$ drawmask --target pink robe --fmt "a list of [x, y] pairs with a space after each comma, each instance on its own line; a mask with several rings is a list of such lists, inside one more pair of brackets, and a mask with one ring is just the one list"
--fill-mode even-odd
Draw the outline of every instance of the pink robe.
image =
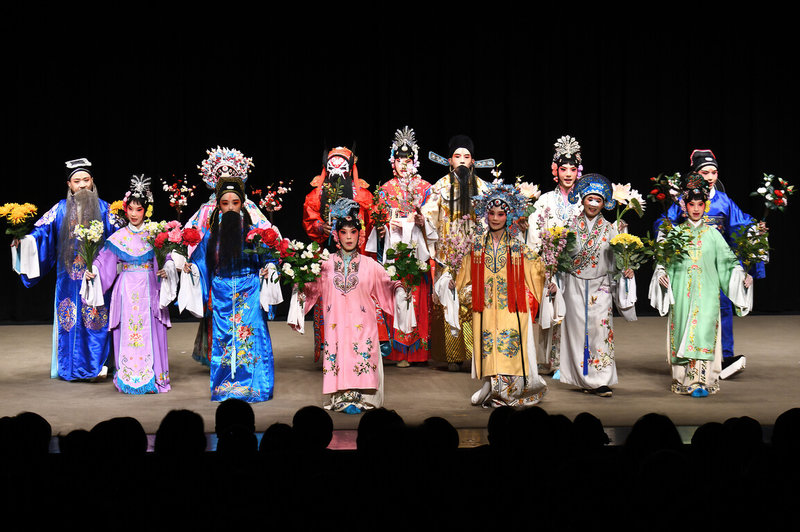
[[385, 269], [370, 257], [353, 253], [348, 265], [345, 259], [345, 253], [340, 250], [332, 255], [322, 266], [321, 275], [313, 282], [305, 285], [304, 292], [306, 296], [303, 312], [308, 313], [318, 300], [322, 300], [325, 331], [321, 352], [323, 363], [323, 394], [331, 394], [348, 390], [378, 390], [380, 381], [378, 369], [381, 356], [375, 307], [375, 300], [385, 312], [394, 314], [394, 292], [401, 282], [391, 280]]

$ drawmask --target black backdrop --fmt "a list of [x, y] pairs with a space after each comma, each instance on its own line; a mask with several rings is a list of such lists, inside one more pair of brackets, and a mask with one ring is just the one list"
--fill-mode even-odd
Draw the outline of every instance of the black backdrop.
[[[24, 12], [15, 31], [4, 36], [6, 84], [16, 89], [5, 101], [4, 125], [11, 136], [5, 156], [6, 177], [0, 202], [31, 201], [43, 212], [66, 195], [63, 161], [83, 156], [92, 160], [101, 197], [109, 201], [121, 198], [133, 173], [168, 179], [186, 175], [203, 190], [190, 204], [182, 221], [208, 196], [195, 169], [208, 148], [219, 145], [239, 148], [256, 162], [248, 184], [256, 187], [279, 180], [294, 180], [293, 190], [275, 221], [286, 237], [303, 238], [300, 210], [310, 179], [320, 171], [323, 148], [356, 143], [360, 175], [374, 186], [389, 178], [388, 151], [394, 130], [407, 124], [415, 129], [423, 151], [445, 152], [448, 137], [463, 132], [474, 138], [476, 157], [502, 160], [505, 179], [520, 173], [547, 191], [553, 186], [549, 165], [554, 139], [568, 133], [580, 139], [586, 171], [600, 172], [616, 182], [629, 182], [646, 195], [648, 178], [660, 172], [685, 172], [692, 148], [712, 148], [720, 162], [720, 174], [729, 194], [746, 211], [759, 217], [764, 209], [750, 194], [765, 171], [797, 182], [793, 156], [798, 145], [796, 87], [790, 80], [797, 46], [775, 26], [704, 23], [703, 15], [637, 22], [603, 14], [563, 22], [552, 12], [537, 18], [512, 12], [496, 18], [472, 12], [466, 21], [455, 6], [430, 17], [404, 15], [402, 22], [391, 23], [389, 13], [321, 13], [263, 14], [216, 4], [215, 9], [181, 14], [125, 7], [106, 13]], [[797, 260], [794, 207], [796, 196], [787, 213], [770, 215], [772, 258], [766, 279], [756, 283], [756, 312], [798, 312], [800, 288], [788, 280]], [[1, 274], [5, 304], [0, 307], [1, 321], [49, 321], [52, 317], [54, 275], [26, 290], [7, 266]], [[630, 220], [632, 232], [644, 235], [660, 211], [650, 204], [643, 220]], [[163, 194], [156, 188], [156, 219], [175, 218]], [[639, 273], [640, 314], [649, 313], [645, 295], [650, 269]], [[420, 173], [432, 183], [445, 171], [425, 158]]]

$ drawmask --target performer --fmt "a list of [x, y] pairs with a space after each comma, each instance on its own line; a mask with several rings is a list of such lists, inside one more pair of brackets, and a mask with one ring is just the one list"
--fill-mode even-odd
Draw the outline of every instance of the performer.
[[[755, 219], [741, 210], [718, 186], [719, 166], [715, 156], [711, 150], [694, 149], [690, 157], [691, 172], [695, 172], [704, 177], [710, 186], [709, 198], [710, 206], [704, 217], [705, 224], [715, 228], [721, 233], [728, 244], [732, 245], [734, 235], [740, 234], [756, 223]], [[734, 350], [733, 325], [733, 313], [731, 302], [722, 290], [720, 296], [722, 343], [723, 354], [721, 379], [725, 379], [745, 369], [747, 358], [743, 355], [735, 355]], [[669, 209], [666, 216], [675, 225], [687, 220], [687, 215], [676, 202]], [[765, 278], [765, 263], [759, 262], [752, 267], [751, 272], [756, 279]], [[661, 226], [663, 216], [656, 223], [656, 230]], [[766, 226], [762, 223], [762, 229], [766, 231]]]
[[[541, 246], [541, 231], [559, 227], [568, 227], [583, 210], [582, 204], [570, 202], [568, 196], [583, 171], [581, 148], [575, 137], [567, 135], [561, 137], [554, 142], [555, 150], [551, 165], [552, 173], [557, 184], [555, 189], [540, 196], [534, 205], [535, 211], [529, 215], [527, 226], [522, 227], [526, 244], [530, 246], [538, 253]], [[538, 362], [542, 371], [552, 375], [555, 380], [560, 379], [560, 354], [561, 324], [555, 324], [544, 330], [538, 322], [534, 326], [534, 332], [537, 342]]]
[[262, 297], [261, 279], [271, 275], [275, 268], [274, 264], [264, 259], [265, 255], [245, 253], [244, 235], [254, 226], [244, 206], [246, 200], [243, 180], [238, 177], [223, 177], [217, 183], [217, 207], [211, 214], [211, 229], [205, 235], [192, 256], [193, 263], [197, 265], [202, 283], [202, 301], [210, 301], [207, 315], [212, 327], [210, 373], [211, 401], [223, 401], [228, 398], [236, 398], [249, 402], [267, 401], [272, 397], [274, 380], [272, 347], [267, 325], [267, 313], [262, 309], [263, 304], [277, 304], [281, 300], [273, 298], [266, 301]]
[[[494, 166], [494, 159], [474, 161], [474, 143], [467, 135], [456, 135], [449, 140], [448, 159], [429, 151], [429, 158], [433, 161], [449, 167], [449, 172], [431, 187], [430, 194], [421, 211], [436, 236], [430, 243], [438, 266], [434, 274], [434, 285], [442, 278], [444, 261], [442, 251], [436, 249], [436, 242], [449, 234], [451, 227], [465, 216], [472, 217], [467, 223], [469, 230], [474, 230], [474, 210], [472, 206], [472, 197], [486, 192], [488, 184], [475, 174], [475, 168], [490, 168]], [[443, 316], [443, 308], [435, 296], [434, 305], [431, 315], [431, 342], [430, 346], [432, 358], [447, 361], [449, 371], [460, 371], [464, 366], [463, 362], [471, 358], [473, 348], [472, 329], [469, 302], [465, 300], [460, 307], [461, 330], [458, 337], [451, 335]], [[449, 272], [453, 278], [458, 272]]]
[[484, 236], [482, 228], [478, 230], [470, 255], [466, 256], [455, 282], [450, 285], [460, 291], [471, 284], [471, 302], [473, 331], [481, 331], [473, 346], [473, 376], [484, 381], [481, 389], [472, 396], [472, 404], [491, 406], [529, 406], [539, 402], [547, 389], [536, 368], [535, 348], [530, 329], [531, 320], [527, 303], [526, 288], [533, 293], [536, 301], [540, 301], [544, 279], [542, 263], [534, 253], [516, 238], [517, 225], [512, 223], [520, 217], [526, 201], [512, 185], [491, 184], [483, 194], [475, 197], [475, 211], [478, 219], [487, 221], [488, 233]]
[[33, 232], [20, 242], [14, 241], [11, 246], [20, 246], [20, 253], [30, 255], [29, 262], [39, 266], [33, 271], [22, 271], [20, 277], [26, 288], [34, 285], [55, 266], [57, 276], [55, 292], [53, 345], [51, 365], [51, 378], [59, 377], [65, 380], [86, 380], [105, 377], [108, 373], [106, 364], [109, 354], [108, 325], [108, 309], [106, 305], [94, 307], [83, 305], [80, 296], [80, 287], [86, 266], [78, 253], [78, 243], [73, 233], [76, 226], [81, 225], [88, 226], [92, 220], [103, 221], [103, 238], [107, 237], [117, 229], [107, 203], [99, 198], [93, 179], [92, 165], [86, 158], [66, 161], [68, 191], [67, 198], [56, 204], [35, 223]]
[[[303, 225], [308, 237], [335, 252], [335, 244], [331, 235], [331, 226], [330, 211], [332, 206], [340, 197], [356, 201], [360, 207], [359, 218], [371, 229], [368, 215], [372, 201], [372, 195], [368, 192], [369, 184], [358, 177], [357, 159], [353, 151], [345, 147], [337, 147], [326, 153], [321, 173], [311, 181], [311, 186], [315, 188], [306, 196], [303, 208]], [[363, 253], [367, 238], [363, 234], [358, 250]]]
[[[722, 354], [720, 327], [720, 289], [727, 294], [744, 316], [749, 310], [753, 295], [746, 292], [752, 284], [752, 276], [745, 272], [722, 235], [704, 221], [711, 191], [703, 175], [690, 174], [687, 178], [680, 205], [685, 208], [688, 220], [682, 223], [692, 234], [691, 243], [685, 253], [666, 267], [657, 267], [650, 288], [651, 301], [663, 316], [669, 310], [668, 333], [668, 359], [672, 369], [672, 392], [697, 397], [705, 397], [718, 391]], [[675, 304], [669, 304], [671, 298]]]
[[[189, 227], [195, 227], [203, 233], [210, 231], [210, 215], [217, 206], [216, 186], [221, 178], [239, 177], [246, 184], [251, 169], [254, 165], [251, 157], [246, 157], [240, 150], [217, 146], [217, 149], [210, 149], [206, 151], [208, 157], [198, 165], [199, 173], [207, 188], [211, 190], [211, 196], [190, 218], [184, 226]], [[192, 357], [204, 365], [210, 365], [211, 350], [209, 341], [212, 335], [211, 324], [201, 317], [193, 349]], [[263, 228], [272, 227], [279, 232], [278, 228], [272, 225], [253, 201], [245, 196], [243, 207], [256, 227]], [[273, 309], [270, 309], [270, 319], [274, 316]], [[190, 247], [189, 251], [190, 257], [195, 248]]]
[[401, 290], [399, 281], [392, 281], [384, 268], [374, 260], [358, 252], [358, 244], [363, 238], [359, 213], [362, 207], [352, 199], [340, 198], [331, 208], [331, 220], [340, 248], [323, 263], [320, 276], [314, 281], [305, 285], [303, 313], [307, 313], [320, 300], [324, 301], [325, 340], [322, 345], [323, 369], [323, 394], [330, 394], [324, 405], [326, 409], [354, 414], [383, 405], [383, 364], [378, 342], [378, 325], [374, 309], [376, 300], [383, 310], [393, 315], [395, 291]]
[[[330, 216], [331, 208], [340, 197], [356, 201], [360, 207], [359, 218], [369, 224], [369, 212], [373, 197], [368, 191], [369, 184], [358, 177], [357, 158], [353, 151], [345, 147], [336, 147], [324, 154], [322, 171], [310, 183], [314, 188], [305, 198], [303, 209], [303, 227], [310, 238], [331, 251], [336, 251], [336, 243], [331, 234], [332, 220]], [[323, 323], [322, 303], [314, 311], [313, 317], [314, 323], [315, 361], [319, 359], [325, 334]], [[382, 313], [377, 308], [381, 340], [385, 342], [387, 353], [390, 348], [390, 334]], [[363, 235], [358, 247], [361, 253], [365, 252], [366, 239]], [[367, 234], [372, 229], [369, 225]]]
[[[401, 130], [397, 130], [390, 151], [389, 161], [392, 166], [393, 178], [380, 188], [380, 197], [388, 206], [391, 215], [387, 227], [373, 228], [365, 250], [376, 253], [379, 262], [385, 263], [384, 254], [389, 247], [401, 242], [414, 246], [417, 259], [426, 262], [430, 259], [428, 241], [437, 238], [431, 226], [426, 224], [420, 210], [430, 194], [430, 184], [418, 175], [418, 147], [414, 131], [406, 126]], [[429, 313], [431, 306], [431, 274], [426, 272], [421, 285], [412, 289], [417, 327], [409, 335], [393, 329], [392, 324], [387, 318], [388, 330], [393, 333], [391, 351], [386, 358], [397, 363], [398, 368], [409, 367], [412, 362], [427, 362], [429, 355]]]
[[[573, 258], [571, 272], [564, 276], [562, 283], [566, 308], [561, 340], [560, 381], [582, 388], [586, 393], [594, 393], [602, 397], [612, 397], [612, 387], [618, 382], [614, 356], [614, 344], [612, 298], [623, 317], [628, 321], [636, 320], [635, 307], [621, 308], [613, 275], [616, 270], [616, 262], [610, 242], [618, 233], [617, 227], [605, 219], [601, 213], [601, 209], [612, 210], [616, 203], [612, 198], [611, 184], [604, 176], [597, 174], [587, 174], [580, 179], [568, 196], [572, 203], [582, 203], [583, 211], [569, 229], [576, 232], [578, 248]], [[622, 273], [626, 278], [633, 279], [635, 274], [629, 269]], [[549, 288], [553, 291], [559, 288], [553, 282]]]
[[160, 393], [170, 391], [167, 338], [167, 329], [171, 327], [168, 309], [160, 306], [160, 285], [158, 277], [167, 278], [165, 269], [159, 269], [152, 245], [148, 241], [148, 234], [144, 227], [147, 212], [152, 210], [153, 199], [149, 178], [133, 176], [131, 186], [123, 201], [124, 210], [129, 221], [128, 225], [111, 235], [93, 263], [93, 271], [85, 271], [84, 278], [98, 285], [102, 294], [113, 286], [110, 302], [110, 315], [109, 328], [112, 332], [114, 346], [115, 364], [114, 384], [120, 392], [133, 394]]

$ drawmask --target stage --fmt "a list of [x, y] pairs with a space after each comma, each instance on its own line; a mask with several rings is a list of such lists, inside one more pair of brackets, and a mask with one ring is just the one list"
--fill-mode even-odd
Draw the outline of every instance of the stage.
[[[747, 355], [747, 370], [721, 383], [720, 393], [701, 400], [670, 393], [670, 370], [665, 358], [666, 318], [644, 317], [633, 323], [615, 318], [616, 357], [619, 377], [612, 399], [589, 395], [545, 377], [550, 389], [540, 406], [550, 413], [560, 413], [572, 419], [580, 412], [588, 411], [599, 417], [616, 441], [642, 415], [653, 411], [668, 415], [688, 438], [693, 427], [709, 421], [721, 421], [734, 416], [751, 416], [765, 426], [771, 426], [777, 416], [791, 407], [800, 407], [800, 315], [769, 316], [763, 315], [734, 320], [737, 353]], [[11, 416], [26, 410], [43, 415], [51, 424], [54, 436], [77, 428], [89, 429], [98, 422], [115, 416], [132, 416], [139, 420], [150, 435], [155, 432], [163, 416], [172, 409], [190, 409], [204, 416], [206, 432], [213, 432], [216, 403], [211, 403], [207, 368], [191, 359], [191, 349], [197, 326], [196, 322], [177, 322], [169, 332], [171, 392], [158, 395], [133, 396], [117, 392], [110, 380], [96, 383], [68, 382], [49, 378], [52, 329], [50, 325], [7, 325], [0, 328], [3, 349], [0, 355], [0, 416]], [[478, 386], [468, 373], [449, 373], [442, 363], [404, 368], [385, 365], [385, 407], [395, 410], [411, 425], [431, 416], [443, 416], [459, 429], [464, 446], [483, 443], [490, 410], [471, 406], [468, 399]], [[271, 322], [270, 328], [275, 354], [275, 391], [273, 400], [253, 405], [258, 432], [275, 422], [291, 423], [292, 415], [304, 405], [322, 405], [320, 363], [314, 363], [312, 324], [307, 322], [305, 335], [296, 334], [283, 322]], [[348, 446], [361, 416], [331, 413], [341, 446]]]

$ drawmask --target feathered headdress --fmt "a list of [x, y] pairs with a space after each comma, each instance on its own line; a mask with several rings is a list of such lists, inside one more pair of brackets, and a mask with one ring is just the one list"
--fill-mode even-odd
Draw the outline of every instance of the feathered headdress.
[[419, 147], [416, 141], [415, 131], [406, 125], [402, 130], [398, 129], [395, 133], [395, 137], [390, 149], [390, 155], [389, 162], [394, 163], [395, 158], [398, 156], [410, 158], [417, 162], [418, 158], [418, 153]]
[[215, 189], [217, 183], [221, 177], [238, 177], [244, 182], [246, 182], [250, 168], [254, 166], [252, 158], [244, 156], [239, 150], [216, 146], [218, 148], [207, 150], [208, 157], [198, 165], [199, 173], [209, 189]]

